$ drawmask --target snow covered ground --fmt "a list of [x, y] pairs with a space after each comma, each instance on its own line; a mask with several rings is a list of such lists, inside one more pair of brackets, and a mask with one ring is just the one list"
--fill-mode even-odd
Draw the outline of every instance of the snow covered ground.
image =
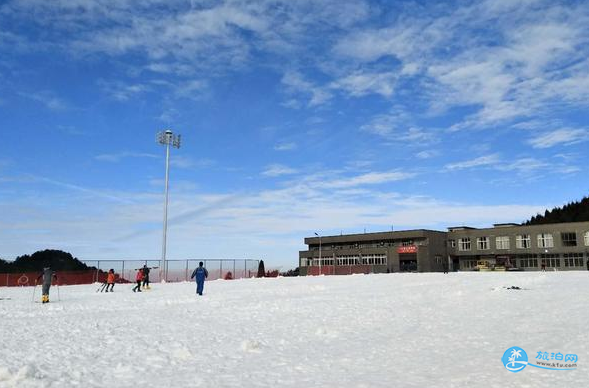
[[[395, 274], [213, 281], [206, 283], [204, 297], [196, 297], [193, 283], [154, 284], [152, 290], [141, 293], [131, 293], [132, 285], [117, 285], [113, 294], [96, 293], [96, 285], [62, 286], [59, 291], [53, 286], [50, 304], [31, 303], [33, 288], [0, 288], [0, 307], [0, 387], [409, 387], [582, 387], [589, 381], [589, 272], [548, 272], [544, 273], [499, 273]], [[553, 371], [529, 367], [518, 373], [507, 372], [501, 361], [504, 352], [513, 345], [523, 348], [532, 362], [538, 351], [578, 354], [578, 369], [571, 371]], [[521, 286], [527, 290], [507, 290], [503, 286]], [[41, 300], [38, 286], [35, 300]]]

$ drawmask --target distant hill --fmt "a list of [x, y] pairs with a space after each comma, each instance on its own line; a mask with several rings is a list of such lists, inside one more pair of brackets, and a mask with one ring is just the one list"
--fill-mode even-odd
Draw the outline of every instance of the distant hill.
[[558, 223], [589, 221], [589, 197], [585, 197], [580, 201], [572, 202], [567, 204], [562, 207], [558, 207], [545, 211], [544, 215], [539, 214], [533, 217], [529, 220], [523, 223], [523, 225], [534, 225]]
[[45, 267], [49, 266], [53, 269], [59, 271], [73, 271], [86, 270], [91, 268], [76, 258], [75, 258], [69, 253], [59, 250], [44, 250], [42, 251], [38, 251], [30, 255], [25, 255], [17, 257], [14, 261], [10, 262], [11, 261], [0, 260], [0, 272], [3, 273], [28, 272], [35, 272], [40, 271]]

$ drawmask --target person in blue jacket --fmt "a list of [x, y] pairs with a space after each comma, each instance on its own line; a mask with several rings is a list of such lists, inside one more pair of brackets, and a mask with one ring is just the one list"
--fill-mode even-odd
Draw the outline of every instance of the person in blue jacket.
[[196, 290], [197, 294], [202, 296], [204, 285], [205, 280], [208, 276], [208, 272], [206, 268], [203, 267], [203, 262], [199, 262], [199, 266], [194, 270], [191, 276], [191, 279], [196, 278], [197, 289]]

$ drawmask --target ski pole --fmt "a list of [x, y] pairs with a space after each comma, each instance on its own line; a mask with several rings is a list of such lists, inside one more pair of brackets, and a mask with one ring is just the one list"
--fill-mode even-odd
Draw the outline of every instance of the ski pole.
[[57, 285], [58, 301], [59, 303], [60, 299], [60, 288], [58, 283]]
[[35, 292], [36, 288], [37, 285], [35, 283], [33, 290], [32, 298], [31, 303], [34, 303]]
[[106, 283], [102, 283], [98, 288], [96, 291], [97, 292], [103, 292], [103, 291], [105, 287]]

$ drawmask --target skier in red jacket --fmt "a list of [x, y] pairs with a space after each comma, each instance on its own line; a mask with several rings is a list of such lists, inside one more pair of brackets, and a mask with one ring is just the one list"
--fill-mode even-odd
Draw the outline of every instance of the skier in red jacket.
[[142, 282], [144, 277], [143, 270], [141, 269], [139, 269], [136, 276], [136, 281], [137, 283], [135, 287], [133, 288], [133, 292], [141, 292], [141, 282]]

